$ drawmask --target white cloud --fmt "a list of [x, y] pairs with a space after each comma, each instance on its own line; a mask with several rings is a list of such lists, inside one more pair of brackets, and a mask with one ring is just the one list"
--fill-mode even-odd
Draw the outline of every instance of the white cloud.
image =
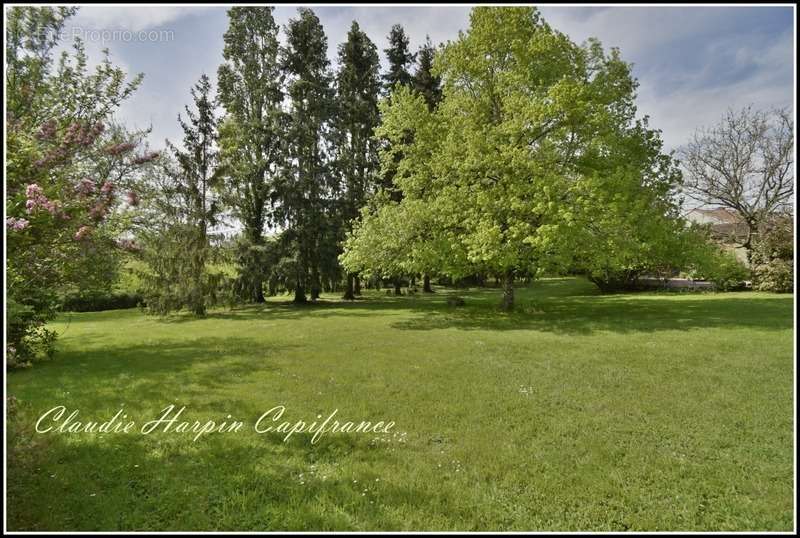
[[[619, 46], [624, 60], [634, 62], [634, 72], [641, 84], [637, 102], [641, 113], [651, 116], [651, 126], [661, 129], [668, 150], [684, 144], [695, 128], [716, 122], [726, 108], [753, 104], [759, 107], [788, 106], [793, 102], [792, 78], [794, 62], [793, 32], [790, 10], [787, 24], [778, 24], [783, 34], [771, 35], [769, 24], [741, 24], [747, 9], [762, 10], [769, 8], [617, 7], [595, 8], [584, 7], [546, 6], [540, 8], [547, 22], [579, 43], [590, 37], [598, 37], [606, 47]], [[228, 24], [222, 7], [82, 7], [72, 24], [86, 28], [140, 30], [176, 29], [175, 46], [154, 47], [86, 42], [92, 61], [98, 61], [101, 47], [110, 47], [113, 61], [132, 74], [143, 71], [146, 79], [138, 92], [120, 109], [120, 117], [138, 128], [153, 124], [152, 142], [159, 147], [166, 136], [174, 139], [180, 134], [175, 117], [189, 99], [189, 88], [203, 71], [213, 78], [221, 60], [222, 36]], [[470, 8], [459, 6], [402, 7], [314, 7], [328, 36], [329, 57], [335, 66], [338, 45], [343, 42], [354, 19], [377, 45], [384, 68], [386, 39], [392, 25], [399, 22], [410, 36], [413, 51], [430, 35], [435, 44], [456, 38], [459, 30], [467, 28]], [[277, 6], [274, 14], [283, 38], [283, 26], [297, 14], [297, 6]], [[767, 9], [753, 14], [776, 13]]]
[[116, 30], [141, 31], [159, 27], [188, 15], [199, 14], [214, 7], [189, 7], [149, 6], [111, 7], [86, 6], [80, 8], [77, 14], [72, 20], [70, 26], [88, 30], [102, 31], [107, 30]]

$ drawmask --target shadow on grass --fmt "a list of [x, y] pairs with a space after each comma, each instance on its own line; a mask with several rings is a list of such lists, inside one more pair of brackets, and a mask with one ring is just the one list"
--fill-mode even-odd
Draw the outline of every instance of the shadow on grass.
[[356, 472], [340, 468], [338, 462], [355, 451], [363, 469], [387, 469], [400, 465], [395, 454], [361, 434], [328, 434], [312, 446], [309, 434], [299, 434], [284, 443], [279, 434], [251, 434], [252, 421], [242, 431], [211, 435], [192, 443], [190, 434], [109, 434], [92, 438], [82, 435], [36, 434], [32, 429], [33, 418], [26, 413], [15, 417], [9, 431], [8, 528], [13, 531], [168, 531], [383, 530], [404, 529], [404, 523], [396, 508], [402, 504], [416, 511], [436, 510], [429, 494], [410, 486], [385, 475], [380, 483], [371, 471]]
[[[495, 288], [439, 289], [437, 294], [394, 297], [382, 296], [375, 292], [358, 301], [325, 300], [298, 306], [288, 301], [271, 301], [261, 305], [251, 305], [209, 314], [210, 319], [233, 320], [271, 319], [276, 320], [372, 317], [381, 313], [412, 314], [405, 319], [389, 323], [390, 328], [405, 330], [432, 330], [453, 328], [464, 330], [536, 330], [570, 334], [587, 334], [596, 331], [607, 331], [623, 333], [722, 327], [782, 330], [792, 327], [793, 296], [755, 296], [751, 293], [723, 293], [649, 292], [603, 295], [592, 285], [582, 279], [545, 279], [517, 292], [517, 310], [511, 313], [501, 312], [498, 307], [501, 291]], [[165, 323], [184, 323], [196, 319], [186, 314], [161, 319]], [[447, 298], [454, 295], [465, 297], [466, 307], [447, 306]]]
[[392, 323], [390, 327], [403, 330], [431, 330], [452, 328], [466, 330], [535, 330], [571, 334], [587, 334], [598, 331], [622, 333], [715, 328], [752, 328], [764, 330], [786, 330], [792, 327], [792, 298], [750, 298], [729, 296], [694, 298], [690, 297], [626, 296], [615, 295], [589, 298], [565, 298], [556, 301], [550, 300], [522, 306], [514, 313], [503, 313], [483, 308], [466, 308], [437, 313], [427, 312], [409, 319]]
[[[115, 346], [108, 343], [101, 332], [97, 337], [80, 337], [84, 348], [59, 351], [56, 360], [45, 361], [35, 369], [10, 372], [14, 375], [26, 377], [26, 387], [37, 393], [52, 394], [59, 390], [86, 393], [86, 387], [91, 387], [91, 398], [97, 402], [114, 401], [118, 395], [134, 395], [138, 401], [171, 401], [176, 394], [184, 394], [191, 390], [210, 392], [264, 373], [282, 375], [278, 361], [293, 344], [267, 344], [256, 339], [231, 337], [203, 337], [194, 339], [145, 341], [138, 345]], [[96, 350], [87, 351], [85, 346], [95, 341], [104, 345]], [[238, 403], [226, 395], [226, 404]], [[212, 409], [218, 402], [211, 402]]]

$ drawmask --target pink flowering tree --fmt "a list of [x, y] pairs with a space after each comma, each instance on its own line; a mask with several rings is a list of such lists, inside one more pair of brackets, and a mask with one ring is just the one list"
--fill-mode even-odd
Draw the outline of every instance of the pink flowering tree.
[[138, 184], [159, 154], [148, 150], [143, 142], [148, 131], [130, 132], [113, 122], [114, 110], [139, 86], [141, 75], [127, 82], [125, 73], [111, 64], [107, 50], [103, 61], [90, 73], [82, 43], [76, 39], [73, 54], [64, 53], [56, 62], [52, 52], [65, 21], [75, 9], [43, 7], [16, 7], [8, 10], [7, 41], [6, 127], [7, 137], [5, 232], [7, 243], [7, 356], [9, 365], [28, 365], [34, 357], [52, 352], [53, 337], [44, 324], [54, 316], [65, 290], [82, 288], [94, 281], [109, 282], [113, 276], [116, 252], [123, 250], [118, 239], [138, 206]]

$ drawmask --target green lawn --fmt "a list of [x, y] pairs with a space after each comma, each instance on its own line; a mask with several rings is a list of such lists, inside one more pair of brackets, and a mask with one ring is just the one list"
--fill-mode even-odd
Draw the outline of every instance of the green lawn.
[[[507, 315], [495, 309], [499, 290], [462, 291], [467, 307], [446, 307], [446, 289], [432, 296], [387, 297], [377, 292], [351, 304], [326, 296], [320, 305], [296, 308], [279, 298], [263, 306], [217, 311], [199, 321], [182, 315], [160, 320], [133, 310], [64, 315], [54, 326], [60, 334], [56, 359], [8, 376], [8, 392], [21, 402], [9, 436], [8, 525], [11, 530], [791, 530], [793, 525], [793, 296], [759, 293], [699, 294], [657, 293], [600, 296], [585, 280], [548, 278], [518, 293], [519, 312]], [[33, 434], [31, 425], [44, 410], [62, 404], [90, 420], [109, 419], [121, 406], [140, 424], [171, 403], [188, 406], [183, 419], [222, 420], [229, 414], [249, 426], [238, 433], [210, 434], [193, 443], [191, 434]], [[394, 435], [328, 434], [313, 446], [307, 433], [284, 442], [280, 434], [256, 434], [249, 428], [260, 414], [278, 404], [287, 406], [285, 418], [309, 420], [337, 409], [342, 420], [395, 420]]]

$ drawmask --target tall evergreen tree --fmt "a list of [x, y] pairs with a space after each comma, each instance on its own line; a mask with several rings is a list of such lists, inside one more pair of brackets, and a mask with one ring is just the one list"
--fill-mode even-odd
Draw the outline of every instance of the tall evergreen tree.
[[225, 201], [242, 224], [244, 245], [240, 254], [238, 283], [241, 295], [254, 302], [263, 302], [264, 268], [260, 254], [264, 245], [264, 230], [269, 218], [269, 204], [274, 191], [276, 177], [281, 170], [283, 151], [282, 74], [278, 59], [279, 52], [278, 27], [274, 20], [272, 7], [233, 7], [228, 10], [229, 26], [224, 36], [223, 56], [226, 61], [218, 69], [219, 98], [227, 113], [226, 121], [221, 131], [222, 158], [226, 179], [224, 187]]
[[208, 306], [216, 303], [216, 291], [220, 276], [207, 270], [211, 252], [209, 229], [216, 223], [219, 207], [214, 191], [217, 181], [216, 169], [218, 158], [216, 146], [217, 122], [210, 81], [204, 73], [191, 91], [195, 110], [185, 107], [187, 118], [177, 117], [184, 134], [182, 149], [167, 141], [171, 158], [167, 161], [153, 200], [150, 231], [144, 234], [146, 245], [144, 257], [149, 269], [141, 274], [145, 283], [146, 304], [151, 311], [162, 314], [185, 307], [197, 315], [204, 315]]
[[[387, 98], [391, 99], [393, 93], [401, 87], [413, 87], [413, 77], [410, 71], [416, 57], [410, 50], [410, 41], [402, 26], [395, 23], [388, 36], [389, 46], [384, 51], [389, 62], [389, 67], [387, 73], [383, 75], [384, 91]], [[397, 172], [397, 166], [403, 157], [401, 152], [392, 150], [387, 140], [383, 140], [385, 151], [394, 155], [394, 161], [386, 164], [382, 171], [381, 181], [383, 189], [387, 191], [392, 201], [399, 202], [402, 197], [402, 192], [396, 188], [394, 178]], [[399, 295], [401, 291], [401, 279], [398, 274], [393, 277], [394, 292]]]
[[[414, 78], [409, 71], [414, 61], [415, 55], [411, 53], [409, 39], [401, 25], [395, 23], [387, 37], [390, 46], [383, 50], [389, 61], [388, 71], [382, 77], [384, 84], [384, 90], [386, 98], [391, 98], [392, 93], [399, 87], [409, 87], [413, 86]], [[394, 185], [394, 178], [397, 168], [396, 164], [402, 159], [402, 154], [396, 152], [393, 166], [390, 162], [383, 170], [381, 183], [383, 188], [389, 193], [392, 200], [399, 201], [401, 193]], [[382, 140], [387, 152], [391, 151], [386, 140]], [[396, 281], [394, 289], [399, 290], [399, 285]]]
[[312, 301], [321, 293], [320, 265], [325, 237], [331, 235], [330, 202], [333, 183], [329, 168], [330, 125], [334, 108], [333, 79], [327, 54], [327, 38], [318, 18], [311, 9], [299, 8], [298, 18], [290, 20], [285, 29], [287, 42], [281, 56], [281, 66], [287, 79], [287, 93], [290, 99], [287, 127], [288, 158], [278, 196], [281, 205], [283, 221], [297, 245], [297, 271], [294, 301], [301, 303], [307, 301], [306, 292], [310, 291]]
[[[342, 233], [349, 229], [351, 221], [359, 216], [359, 211], [365, 204], [367, 195], [375, 186], [379, 166], [378, 153], [378, 141], [374, 136], [374, 130], [379, 124], [378, 99], [381, 85], [379, 75], [380, 62], [376, 46], [360, 28], [357, 22], [353, 21], [345, 43], [339, 45], [338, 58], [339, 69], [336, 77], [337, 99], [338, 108], [336, 122], [337, 168], [341, 178], [340, 229]], [[356, 274], [348, 273], [344, 299], [354, 299]]]
[[396, 24], [392, 26], [390, 33], [387, 38], [389, 42], [389, 47], [384, 50], [389, 62], [389, 68], [387, 73], [382, 77], [384, 82], [384, 88], [387, 95], [391, 93], [392, 89], [398, 84], [405, 86], [410, 86], [412, 82], [412, 76], [409, 70], [414, 61], [415, 55], [410, 52], [410, 44], [409, 39], [401, 25]]
[[426, 43], [422, 45], [417, 53], [417, 63], [415, 72], [413, 78], [413, 89], [424, 97], [430, 111], [432, 111], [441, 99], [442, 95], [441, 82], [441, 78], [433, 73], [433, 63], [435, 55], [435, 49], [431, 41], [429, 36], [426, 36]]
[[[413, 79], [413, 90], [423, 96], [428, 107], [429, 111], [433, 111], [442, 97], [441, 78], [433, 73], [433, 63], [435, 55], [435, 49], [428, 35], [425, 44], [421, 46], [417, 54], [417, 64]], [[423, 275], [423, 292], [428, 293], [433, 293], [430, 280], [430, 274], [426, 272]]]

